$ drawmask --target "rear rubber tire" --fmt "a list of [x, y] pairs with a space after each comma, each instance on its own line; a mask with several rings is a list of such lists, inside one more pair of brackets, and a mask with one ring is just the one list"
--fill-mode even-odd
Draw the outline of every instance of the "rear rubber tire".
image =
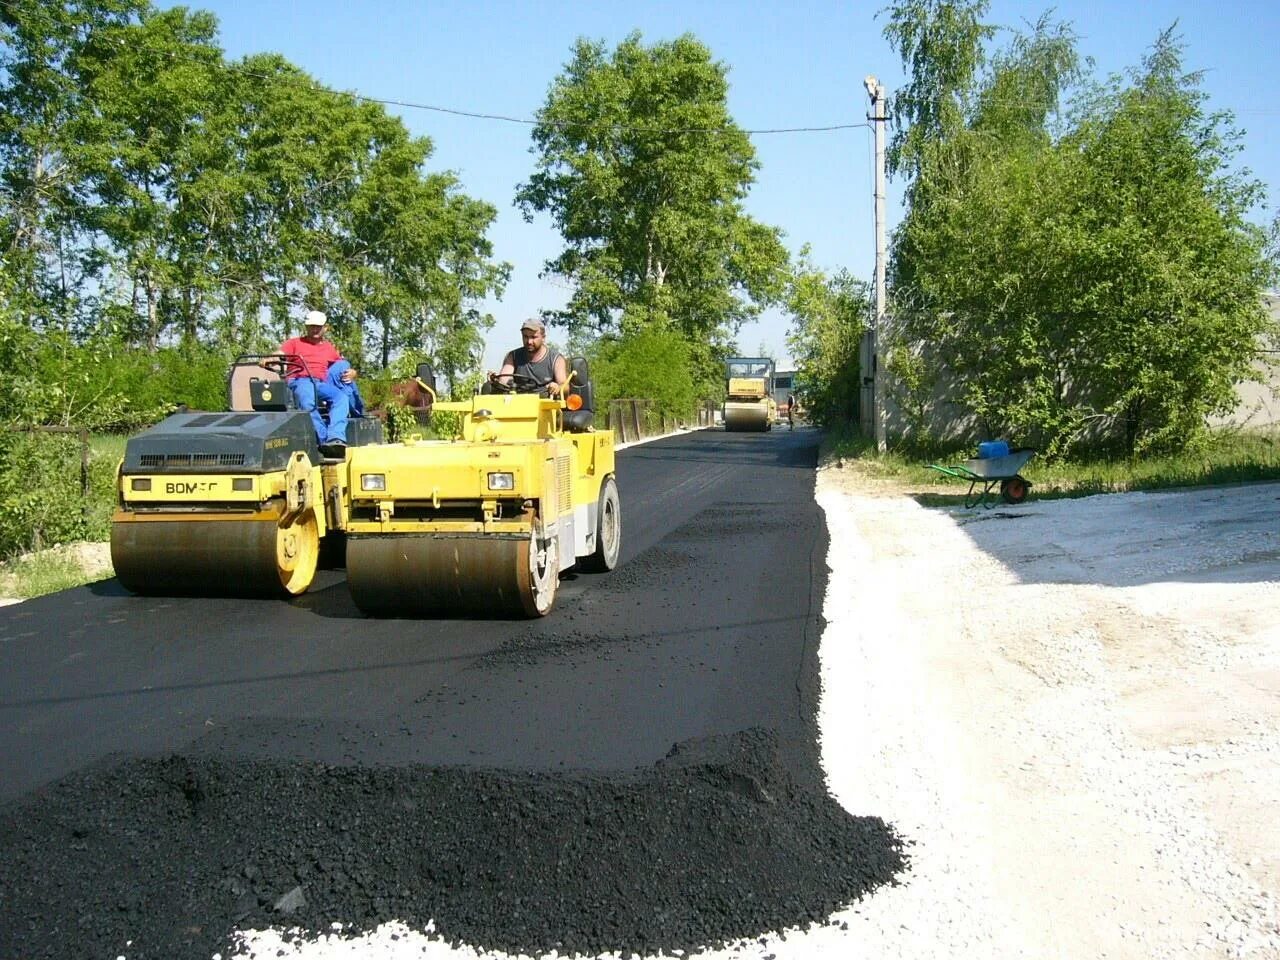
[[1000, 488], [1001, 497], [1006, 503], [1014, 505], [1024, 502], [1028, 496], [1030, 484], [1020, 476], [1015, 476], [1001, 481]]
[[615, 479], [611, 474], [602, 483], [598, 504], [595, 535], [596, 550], [589, 556], [581, 559], [578, 564], [579, 568], [587, 572], [600, 573], [609, 572], [616, 567], [620, 551], [622, 528], [619, 496]]

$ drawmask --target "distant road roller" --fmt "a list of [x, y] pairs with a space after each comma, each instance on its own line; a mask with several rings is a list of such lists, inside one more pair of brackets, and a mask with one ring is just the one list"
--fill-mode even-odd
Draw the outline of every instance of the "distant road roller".
[[[512, 392], [482, 392], [464, 401], [434, 403], [434, 410], [459, 414], [459, 430], [448, 439], [418, 440], [352, 449], [347, 457], [345, 490], [348, 584], [355, 604], [369, 615], [442, 616], [464, 615], [540, 617], [552, 610], [561, 573], [571, 567], [600, 572], [612, 570], [618, 561], [622, 530], [612, 431], [591, 428], [591, 387], [585, 361], [576, 358], [565, 399], [545, 397], [545, 385], [516, 376]], [[420, 369], [419, 378], [434, 385], [429, 370]]]
[[723, 423], [726, 431], [769, 431], [777, 416], [777, 407], [772, 395], [774, 362], [767, 358], [730, 358], [726, 363], [726, 397], [723, 408]]
[[[111, 556], [117, 577], [128, 590], [142, 594], [292, 595], [306, 591], [314, 578], [322, 541], [342, 515], [341, 505], [325, 491], [339, 488], [341, 460], [323, 461], [309, 413], [297, 409], [282, 375], [292, 358], [275, 355], [243, 355], [232, 364], [228, 377], [228, 412], [178, 412], [129, 440], [118, 476], [118, 500], [112, 523]], [[347, 431], [350, 448], [382, 440], [382, 425], [378, 420], [353, 418]]]

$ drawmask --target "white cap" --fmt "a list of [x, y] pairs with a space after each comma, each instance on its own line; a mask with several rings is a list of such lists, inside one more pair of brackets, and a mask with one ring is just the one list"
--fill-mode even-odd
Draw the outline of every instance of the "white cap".
[[307, 326], [323, 326], [327, 325], [327, 317], [324, 312], [317, 310], [307, 312], [304, 323]]

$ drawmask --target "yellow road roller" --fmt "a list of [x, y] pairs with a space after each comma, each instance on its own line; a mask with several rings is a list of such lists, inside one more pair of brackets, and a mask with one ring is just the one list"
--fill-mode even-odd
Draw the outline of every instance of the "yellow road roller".
[[[309, 413], [297, 409], [282, 375], [290, 359], [281, 355], [244, 355], [232, 363], [228, 377], [228, 412], [178, 412], [129, 440], [118, 474], [118, 500], [112, 523], [111, 554], [116, 576], [127, 589], [142, 594], [290, 595], [305, 592], [314, 578], [322, 540], [333, 526], [326, 515], [340, 516], [341, 510], [325, 492], [338, 486], [338, 462], [323, 462]], [[347, 432], [350, 446], [381, 441], [380, 421], [352, 419]]]
[[[463, 401], [435, 402], [434, 410], [459, 414], [457, 433], [444, 439], [417, 440], [351, 449], [346, 462], [343, 501], [348, 585], [357, 607], [370, 615], [540, 617], [552, 610], [561, 573], [571, 567], [604, 573], [617, 565], [622, 531], [612, 431], [591, 428], [591, 390], [584, 360], [574, 359], [569, 389], [564, 399], [545, 397], [545, 385], [516, 377], [512, 391], [483, 392]], [[420, 369], [418, 377], [434, 387], [429, 370]]]
[[772, 395], [774, 362], [767, 358], [731, 358], [726, 361], [726, 397], [723, 407], [723, 423], [726, 431], [769, 431], [777, 416], [777, 407]]

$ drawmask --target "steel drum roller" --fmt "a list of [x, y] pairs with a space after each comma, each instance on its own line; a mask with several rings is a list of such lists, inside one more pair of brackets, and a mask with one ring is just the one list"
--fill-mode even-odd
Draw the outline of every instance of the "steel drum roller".
[[741, 404], [730, 403], [725, 405], [724, 414], [724, 423], [726, 431], [750, 431], [763, 432], [768, 428], [768, 411], [765, 403]]
[[140, 594], [223, 594], [269, 596], [301, 593], [310, 586], [318, 562], [319, 540], [315, 516], [309, 512], [293, 522], [282, 526], [276, 517], [259, 515], [253, 519], [172, 519], [118, 520], [112, 524], [111, 556], [117, 578], [130, 591]]
[[542, 540], [533, 532], [526, 534], [460, 534], [442, 533], [351, 536], [347, 544], [347, 575], [349, 588], [356, 605], [366, 613], [386, 615], [435, 615], [542, 616], [550, 610], [559, 581], [555, 542]]

